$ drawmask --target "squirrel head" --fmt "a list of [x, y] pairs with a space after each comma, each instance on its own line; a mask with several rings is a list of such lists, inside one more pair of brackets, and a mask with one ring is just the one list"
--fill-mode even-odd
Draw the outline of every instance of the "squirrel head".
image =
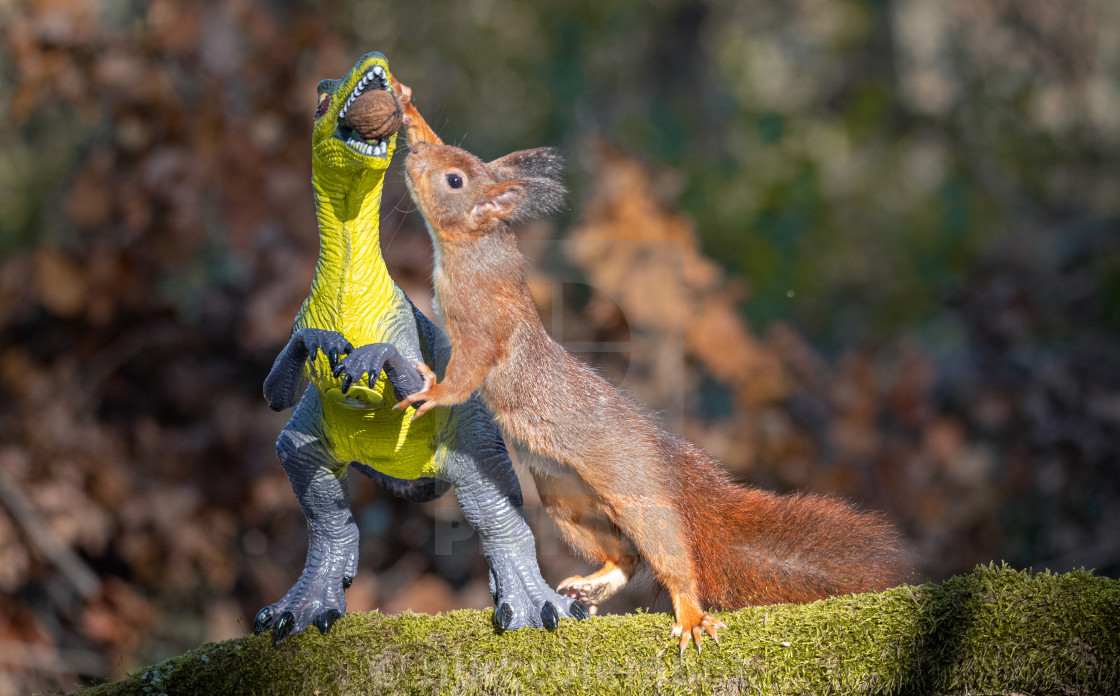
[[567, 191], [559, 180], [563, 170], [563, 157], [554, 148], [539, 148], [514, 152], [487, 164], [461, 148], [420, 142], [413, 145], [406, 163], [406, 179], [413, 198], [435, 234], [442, 238], [466, 238], [485, 234], [506, 225], [546, 215], [562, 208]]

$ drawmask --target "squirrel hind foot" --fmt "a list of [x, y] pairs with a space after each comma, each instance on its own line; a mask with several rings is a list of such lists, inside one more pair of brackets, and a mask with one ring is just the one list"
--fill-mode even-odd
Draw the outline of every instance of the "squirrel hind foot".
[[673, 625], [670, 636], [680, 638], [679, 646], [682, 657], [690, 642], [694, 642], [699, 653], [701, 649], [701, 643], [704, 632], [708, 633], [718, 645], [719, 639], [717, 630], [727, 628], [726, 624], [702, 610], [696, 601], [680, 595], [673, 597], [676, 621]]
[[670, 632], [672, 637], [680, 636], [680, 654], [683, 655], [690, 642], [694, 642], [698, 653], [700, 653], [703, 634], [708, 633], [715, 643], [719, 644], [718, 630], [727, 628], [726, 624], [709, 614], [703, 613], [695, 624], [691, 625], [686, 621], [677, 621]]
[[557, 589], [558, 593], [575, 600], [585, 606], [589, 615], [596, 615], [598, 612], [598, 601], [591, 597], [585, 586], [575, 587], [569, 585], [561, 584]]
[[621, 567], [612, 563], [606, 563], [603, 568], [587, 577], [576, 575], [563, 580], [557, 587], [557, 592], [587, 604], [592, 615], [597, 613], [598, 604], [606, 600], [620, 590], [629, 581], [629, 574]]

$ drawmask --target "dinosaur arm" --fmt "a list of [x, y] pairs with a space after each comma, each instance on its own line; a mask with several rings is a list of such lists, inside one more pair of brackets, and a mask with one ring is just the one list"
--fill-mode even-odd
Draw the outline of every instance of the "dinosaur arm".
[[371, 388], [383, 370], [392, 385], [398, 400], [424, 388], [424, 381], [413, 364], [404, 358], [394, 345], [387, 343], [375, 343], [361, 346], [351, 352], [334, 367], [333, 375], [342, 379], [341, 391], [346, 394], [352, 384], [361, 382], [365, 375]]
[[264, 395], [271, 409], [278, 412], [291, 407], [299, 400], [301, 381], [305, 374], [305, 366], [309, 357], [314, 358], [316, 350], [321, 350], [328, 358], [333, 366], [337, 364], [339, 357], [353, 351], [351, 344], [338, 332], [306, 328], [294, 332], [285, 348], [280, 352], [264, 382]]

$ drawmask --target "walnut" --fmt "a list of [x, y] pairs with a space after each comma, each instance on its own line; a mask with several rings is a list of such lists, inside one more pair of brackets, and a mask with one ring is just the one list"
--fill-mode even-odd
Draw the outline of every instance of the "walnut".
[[400, 129], [402, 122], [402, 108], [396, 95], [389, 91], [373, 89], [359, 95], [347, 108], [344, 120], [363, 140], [385, 139]]

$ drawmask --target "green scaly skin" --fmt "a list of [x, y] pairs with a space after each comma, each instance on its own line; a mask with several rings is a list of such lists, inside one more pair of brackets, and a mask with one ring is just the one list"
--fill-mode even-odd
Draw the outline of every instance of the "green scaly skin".
[[[275, 643], [314, 624], [324, 634], [345, 612], [345, 593], [357, 570], [358, 529], [350, 512], [346, 490], [350, 471], [357, 470], [383, 483], [398, 495], [417, 502], [436, 498], [453, 485], [465, 517], [478, 532], [490, 567], [490, 587], [496, 603], [495, 623], [503, 631], [530, 626], [555, 627], [560, 616], [587, 617], [585, 606], [553, 592], [540, 577], [532, 535], [524, 519], [520, 487], [497, 428], [477, 398], [453, 408], [437, 408], [414, 422], [415, 409], [392, 410], [398, 400], [421, 389], [423, 382], [412, 363], [423, 360], [442, 377], [451, 348], [444, 334], [418, 311], [389, 275], [379, 247], [379, 212], [384, 176], [396, 147], [395, 133], [382, 143], [361, 141], [339, 117], [355, 89], [387, 89], [391, 79], [384, 56], [371, 52], [340, 80], [325, 80], [319, 85], [320, 101], [313, 132], [313, 184], [320, 236], [320, 253], [311, 290], [295, 320], [292, 336], [265, 381], [265, 396], [273, 410], [296, 408], [277, 441], [277, 451], [309, 524], [309, 548], [303, 574], [286, 596], [257, 613], [254, 632], [272, 629]], [[300, 397], [299, 388], [305, 378], [311, 381]]]

